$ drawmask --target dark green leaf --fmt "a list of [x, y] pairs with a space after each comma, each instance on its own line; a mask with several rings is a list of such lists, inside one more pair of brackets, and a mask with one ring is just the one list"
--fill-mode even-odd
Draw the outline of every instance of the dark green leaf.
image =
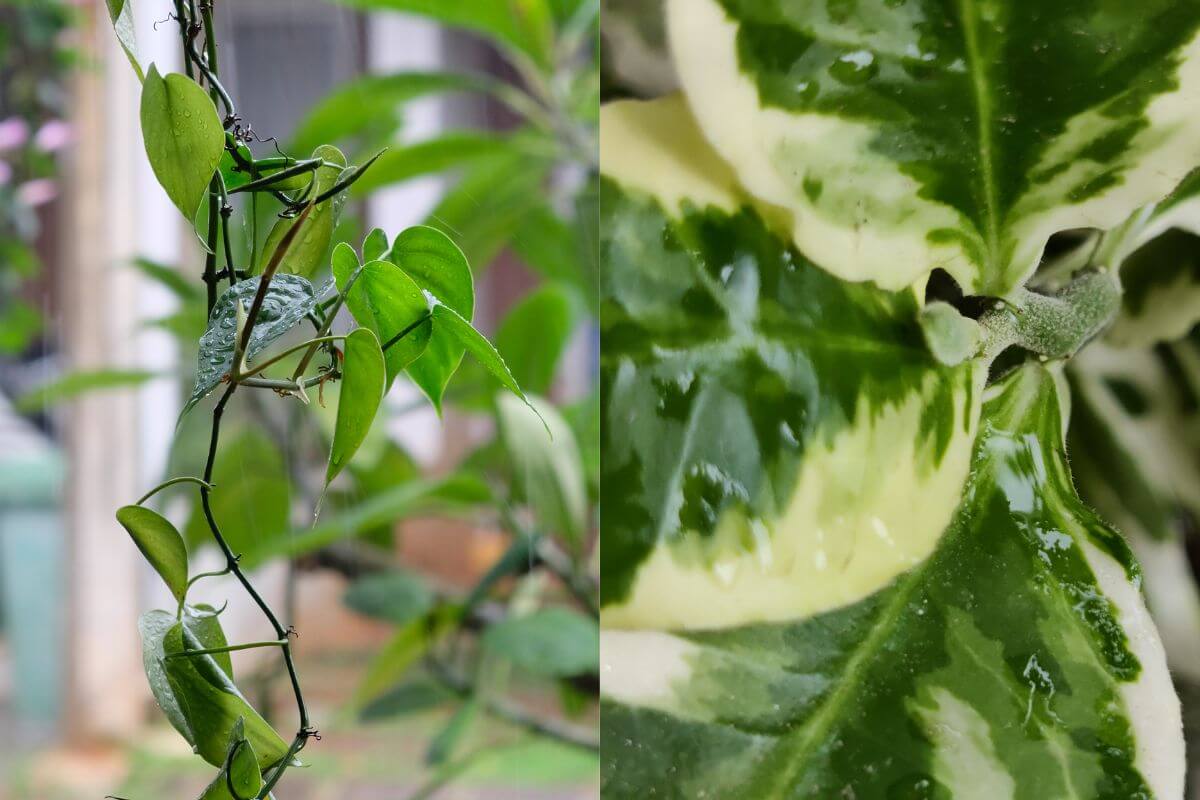
[[495, 346], [511, 369], [514, 379], [527, 393], [544, 394], [550, 390], [560, 360], [583, 316], [584, 310], [576, 292], [556, 283], [547, 283], [526, 296], [509, 311], [496, 332]]
[[496, 401], [497, 415], [502, 435], [518, 485], [534, 512], [540, 529], [546, 533], [558, 535], [568, 542], [580, 543], [587, 529], [588, 497], [583, 463], [573, 432], [554, 406], [538, 397], [531, 397], [526, 405], [510, 395], [500, 395]]
[[[343, 192], [320, 203], [303, 219], [299, 217], [280, 219], [274, 224], [263, 246], [258, 267], [260, 271], [268, 264], [288, 232], [297, 224], [303, 225], [303, 230], [299, 233], [280, 262], [279, 272], [310, 277], [326, 264], [345, 200]], [[335, 147], [323, 145], [314, 149], [312, 157], [329, 163], [316, 170], [309, 198], [314, 199], [335, 186], [346, 171], [346, 157]]]
[[365, 722], [378, 721], [429, 710], [439, 707], [455, 697], [439, 684], [428, 680], [421, 680], [403, 684], [391, 690], [364, 706], [358, 717]]
[[327, 486], [349, 462], [370, 431], [386, 387], [386, 365], [378, 338], [369, 328], [358, 328], [345, 339], [342, 387], [340, 391], [336, 425], [325, 480]]
[[146, 151], [152, 169], [170, 199], [191, 223], [217, 169], [224, 147], [224, 132], [215, 107], [208, 95], [196, 82], [183, 75], [172, 73], [163, 78], [152, 64], [143, 84], [141, 103], [141, 122]]
[[[372, 261], [359, 268], [351, 247], [343, 244], [336, 247], [333, 269], [339, 290], [345, 293], [356, 270], [360, 272], [346, 295], [346, 305], [359, 323], [374, 332], [382, 344], [386, 344], [429, 314], [428, 300], [418, 285], [404, 272], [388, 261]], [[431, 325], [427, 320], [411, 330], [401, 339], [392, 344], [384, 353], [388, 387], [401, 371], [424, 353], [430, 342]]]
[[137, 387], [157, 377], [162, 377], [160, 373], [143, 370], [101, 369], [100, 370], [72, 372], [58, 379], [38, 387], [21, 396], [15, 405], [20, 411], [31, 411], [51, 406], [96, 391]]
[[177, 600], [182, 603], [188, 583], [188, 555], [182, 536], [170, 522], [153, 510], [141, 506], [131, 505], [119, 509], [115, 517], [130, 535], [141, 553], [162, 578]]
[[593, 619], [563, 608], [547, 608], [525, 616], [509, 618], [488, 628], [482, 639], [484, 646], [494, 653], [533, 673], [549, 677], [560, 677], [598, 673], [599, 645], [599, 629]]
[[348, 607], [364, 615], [402, 625], [424, 615], [433, 605], [434, 595], [425, 582], [416, 574], [398, 571], [363, 577], [352, 584], [343, 598]]
[[443, 728], [434, 737], [430, 743], [425, 756], [426, 765], [434, 766], [441, 765], [452, 757], [461, 740], [476, 717], [480, 703], [476, 697], [472, 696], [459, 708]]
[[239, 717], [243, 718], [247, 740], [253, 744], [260, 768], [264, 769], [280, 761], [287, 753], [288, 745], [247, 702], [226, 674], [210, 656], [179, 656], [186, 650], [204, 649], [198, 639], [180, 623], [167, 630], [162, 645], [164, 654], [163, 663], [167, 679], [188, 727], [194, 735], [197, 753], [214, 766], [223, 766], [227, 758], [229, 733]]
[[[260, 278], [256, 277], [238, 283], [221, 295], [209, 318], [208, 327], [201, 340], [198, 357], [196, 384], [183, 413], [187, 411], [219, 384], [232, 368], [237, 335], [237, 310], [239, 302], [245, 310], [250, 307], [259, 288]], [[315, 308], [318, 299], [311, 283], [301, 276], [277, 274], [271, 281], [251, 335], [246, 355], [248, 361], [300, 322]]]
[[535, 562], [538, 537], [517, 535], [504, 553], [489, 569], [473, 588], [461, 607], [461, 612], [464, 616], [468, 615], [487, 598], [492, 589], [502, 580], [510, 576], [522, 574], [528, 571]]
[[114, 29], [115, 34], [139, 81], [144, 81], [145, 77], [138, 59], [133, 12], [133, 0], [106, 0], [108, 10]]

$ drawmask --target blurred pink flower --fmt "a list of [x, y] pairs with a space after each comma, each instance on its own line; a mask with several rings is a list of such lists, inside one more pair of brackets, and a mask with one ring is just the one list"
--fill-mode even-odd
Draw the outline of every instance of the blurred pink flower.
[[29, 138], [29, 125], [24, 119], [17, 117], [10, 117], [0, 122], [0, 151], [10, 150], [23, 146]]
[[73, 140], [73, 131], [70, 124], [58, 119], [54, 119], [45, 123], [36, 133], [34, 137], [34, 146], [41, 151], [49, 153], [54, 152], [70, 144]]
[[11, 166], [6, 162], [0, 160], [0, 187], [8, 184], [12, 177], [13, 171]]
[[16, 196], [18, 203], [30, 207], [36, 207], [52, 201], [57, 197], [58, 191], [56, 184], [52, 179], [44, 178], [29, 181], [17, 187]]

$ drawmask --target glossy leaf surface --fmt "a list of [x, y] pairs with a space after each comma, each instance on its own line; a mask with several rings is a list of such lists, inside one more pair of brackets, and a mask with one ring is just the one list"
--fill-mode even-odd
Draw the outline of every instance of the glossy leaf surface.
[[[702, 789], [716, 796], [898, 796], [972, 798], [1069, 797], [1089, 798], [1180, 797], [1184, 781], [1179, 712], [1159, 641], [1140, 600], [1136, 569], [1122, 539], [1083, 505], [1073, 492], [1061, 442], [1060, 400], [1053, 376], [1034, 365], [1017, 371], [991, 391], [963, 504], [930, 556], [865, 599], [820, 614], [706, 630], [655, 632], [605, 631], [602, 642], [604, 710], [603, 791], [606, 798], [688, 797]], [[862, 540], [853, 557], [878, 544]], [[738, 593], [729, 593], [721, 602], [738, 603]]]
[[172, 523], [152, 509], [134, 505], [121, 508], [116, 514], [118, 522], [125, 528], [144, 557], [162, 578], [177, 600], [183, 601], [188, 581], [188, 555], [182, 536]]
[[217, 169], [224, 147], [224, 132], [215, 107], [208, 95], [196, 82], [181, 74], [171, 73], [164, 77], [160, 75], [155, 65], [151, 65], [143, 81], [140, 112], [142, 131], [147, 157], [158, 180], [172, 202], [191, 223]]
[[[231, 370], [236, 343], [238, 306], [249, 309], [258, 291], [260, 279], [256, 277], [240, 282], [222, 294], [209, 317], [208, 327], [200, 341], [198, 357], [196, 383], [184, 413], [216, 387]], [[298, 324], [315, 307], [318, 297], [312, 285], [305, 277], [278, 274], [273, 277], [256, 321], [246, 352], [247, 359], [251, 359]]]
[[370, 329], [358, 328], [345, 339], [342, 387], [340, 391], [336, 425], [325, 479], [327, 486], [348, 463], [365, 439], [374, 421], [386, 387], [386, 365], [378, 338]]
[[[449, 306], [439, 303], [432, 309], [432, 320], [435, 336], [441, 336], [456, 344], [458, 348], [470, 354], [507, 389], [520, 398], [525, 399], [525, 395], [513, 377], [506, 363], [495, 347], [462, 316]], [[447, 382], [453, 369], [444, 378]], [[455, 359], [448, 359], [443, 363], [451, 363]], [[452, 352], [449, 346], [446, 352]]]
[[1067, 228], [1112, 228], [1143, 204], [1165, 197], [1200, 159], [1194, 98], [1200, 89], [1200, 6], [1166, 0], [1120, 5], [1091, 0], [1067, 3], [912, 0], [902, 3], [878, 0], [849, 5], [799, 0], [672, 0], [667, 5], [672, 48], [682, 84], [707, 136], [756, 197], [787, 210], [794, 240], [816, 263], [848, 280], [873, 280], [888, 289], [908, 286], [940, 266], [969, 292], [1005, 296], [1035, 268], [1049, 236]]

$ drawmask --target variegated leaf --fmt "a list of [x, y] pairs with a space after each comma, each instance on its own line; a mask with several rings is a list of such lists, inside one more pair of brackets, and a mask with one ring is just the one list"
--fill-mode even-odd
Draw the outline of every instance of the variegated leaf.
[[623, 88], [633, 91], [642, 96], [653, 97], [678, 90], [678, 81], [668, 48], [664, 8], [664, 0], [606, 0], [601, 19], [601, 28], [605, 49], [603, 61], [605, 68]]
[[[602, 111], [602, 376], [605, 412], [602, 500], [605, 524], [602, 563], [605, 623], [625, 627], [704, 627], [786, 619], [860, 600], [926, 556], [951, 518], [967, 471], [984, 370], [974, 364], [944, 368], [924, 347], [916, 295], [842, 282], [807, 261], [732, 189], [732, 178], [704, 143], [678, 97], [651, 103], [624, 102]], [[848, 559], [858, 541], [877, 543], [869, 558]], [[709, 603], [715, 591], [738, 597], [737, 603]]]
[[[828, 612], [781, 621], [701, 631], [605, 631], [602, 635], [603, 795], [611, 799], [655, 797], [953, 798], [959, 800], [1180, 798], [1184, 787], [1181, 718], [1160, 644], [1138, 593], [1136, 567], [1122, 540], [1079, 503], [1071, 485], [1061, 441], [1059, 388], [1050, 372], [1037, 365], [1018, 369], [990, 392], [976, 449], [974, 469], [956, 518], [928, 558], [864, 600]], [[879, 544], [865, 539], [853, 547], [853, 558], [867, 557]], [[714, 594], [708, 605], [737, 603], [739, 594]]]
[[1048, 236], [1067, 228], [1112, 228], [1144, 204], [1166, 197], [1200, 158], [1200, 38], [1200, 5], [1166, 0], [1114, 4], [1091, 0], [1049, 4], [1032, 0], [863, 0], [853, 3], [806, 0], [668, 0], [668, 26], [677, 69], [702, 129], [755, 196], [782, 209], [797, 244], [814, 262], [848, 280], [871, 280], [888, 289], [918, 282], [934, 268], [944, 268], [970, 293], [1004, 296], [1021, 284], [1038, 263]]

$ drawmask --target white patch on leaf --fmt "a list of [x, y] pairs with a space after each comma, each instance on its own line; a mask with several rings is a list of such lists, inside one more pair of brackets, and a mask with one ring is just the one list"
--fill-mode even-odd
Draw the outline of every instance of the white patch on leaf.
[[989, 723], [980, 713], [945, 688], [936, 687], [927, 690], [921, 704], [914, 704], [914, 709], [934, 746], [934, 775], [955, 800], [1010, 800], [1015, 797], [1016, 783], [997, 756], [992, 741]]

